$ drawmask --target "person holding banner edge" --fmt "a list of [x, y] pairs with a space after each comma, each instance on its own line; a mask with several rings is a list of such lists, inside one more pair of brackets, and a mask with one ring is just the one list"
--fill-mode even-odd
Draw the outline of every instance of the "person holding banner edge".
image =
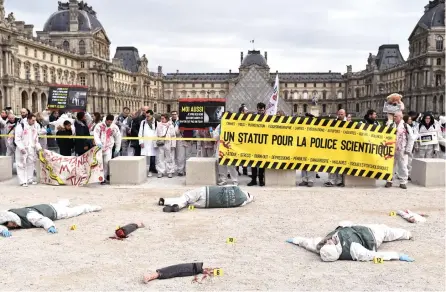
[[119, 129], [117, 125], [113, 123], [114, 121], [114, 115], [107, 115], [105, 122], [102, 122], [96, 125], [94, 131], [94, 137], [95, 145], [102, 149], [103, 157], [104, 177], [104, 181], [100, 183], [103, 185], [106, 184], [109, 179], [109, 163], [112, 158], [112, 150], [115, 145], [115, 155], [118, 156], [121, 146], [121, 134]]
[[[264, 174], [265, 170], [264, 168], [256, 167], [251, 167], [251, 173], [252, 171], [251, 178], [251, 182], [247, 184], [249, 185], [247, 186], [253, 186], [257, 185], [257, 176], [259, 179], [259, 185], [261, 186], [265, 186], [265, 178]], [[265, 115], [266, 107], [267, 106], [263, 103], [258, 103], [257, 106], [257, 114], [262, 116]]]

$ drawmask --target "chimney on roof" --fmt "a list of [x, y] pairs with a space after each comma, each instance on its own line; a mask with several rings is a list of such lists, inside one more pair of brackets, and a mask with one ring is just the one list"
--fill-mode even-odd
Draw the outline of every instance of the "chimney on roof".
[[176, 74], [180, 73], [179, 72], [178, 68], [176, 71]]
[[33, 35], [33, 33], [34, 25], [30, 24], [25, 24], [24, 27], [24, 32], [27, 36], [32, 37]]
[[79, 5], [77, 0], [70, 0], [69, 3], [69, 28], [70, 32], [78, 31], [79, 27], [78, 16], [79, 12], [78, 14]]
[[331, 70], [329, 70], [329, 73], [331, 73]]
[[347, 73], [352, 73], [352, 65], [347, 65]]
[[240, 61], [241, 59], [241, 65], [243, 61], [243, 52], [241, 52], [241, 57]]
[[229, 74], [233, 73], [232, 72], [231, 68], [229, 71]]
[[162, 66], [158, 66], [158, 73], [161, 74], [162, 74]]
[[278, 70], [276, 70], [276, 74], [278, 74]]
[[266, 50], [265, 53], [265, 60], [268, 61], [267, 52]]

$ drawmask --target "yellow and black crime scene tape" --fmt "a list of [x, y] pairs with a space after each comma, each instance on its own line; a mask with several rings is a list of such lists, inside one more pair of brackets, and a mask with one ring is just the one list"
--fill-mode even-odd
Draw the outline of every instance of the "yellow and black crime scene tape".
[[[305, 117], [278, 116], [251, 114], [225, 113], [222, 118], [233, 121], [259, 122], [285, 124], [319, 126], [336, 128], [361, 130], [371, 132], [386, 134], [396, 134], [396, 128], [389, 128], [385, 126], [377, 125], [373, 125], [357, 122], [342, 121], [333, 119]], [[391, 174], [385, 173], [378, 171], [368, 171], [363, 169], [347, 167], [331, 166], [320, 165], [316, 163], [284, 162], [271, 162], [233, 158], [221, 158], [220, 164], [226, 165], [275, 169], [295, 170], [319, 172], [342, 174], [378, 179], [387, 180], [392, 178]]]

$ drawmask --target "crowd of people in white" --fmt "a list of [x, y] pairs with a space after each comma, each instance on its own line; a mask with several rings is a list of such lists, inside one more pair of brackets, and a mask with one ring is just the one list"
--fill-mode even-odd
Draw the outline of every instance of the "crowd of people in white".
[[[0, 133], [9, 137], [0, 137], [0, 155], [12, 156], [13, 163], [15, 162], [20, 185], [25, 186], [37, 183], [34, 179], [35, 163], [38, 151], [42, 149], [54, 150], [65, 156], [80, 156], [96, 145], [103, 150], [105, 183], [109, 180], [108, 164], [111, 159], [118, 156], [146, 156], [148, 177], [155, 175], [159, 178], [166, 176], [171, 179], [175, 174], [183, 177], [186, 173], [186, 162], [195, 150], [198, 157], [219, 157], [220, 135], [220, 127], [197, 130], [180, 130], [177, 111], [157, 116], [146, 106], [132, 113], [126, 106], [119, 116], [108, 115], [103, 117], [98, 113], [91, 114], [83, 112], [72, 113], [46, 111], [35, 114], [24, 108], [17, 117], [11, 110], [2, 110], [0, 121]], [[446, 120], [443, 116], [436, 120], [430, 112], [419, 114], [412, 112], [405, 116], [400, 112], [394, 115], [393, 121], [388, 121], [386, 125], [397, 128], [397, 139], [395, 157], [395, 172], [401, 188], [405, 188], [410, 176], [412, 158], [444, 158], [445, 128]], [[219, 185], [227, 185], [229, 177], [234, 185], [238, 185], [239, 169], [234, 166], [219, 166]], [[312, 187], [319, 174], [308, 171], [302, 171], [302, 182], [298, 185]], [[250, 186], [257, 185], [257, 177], [261, 186], [265, 186], [263, 169], [252, 168]], [[343, 186], [343, 176], [338, 174], [330, 174], [325, 187]], [[364, 118], [363, 123], [378, 125], [376, 112], [370, 109]], [[342, 108], [338, 113], [337, 119], [348, 121], [349, 117]], [[265, 114], [265, 105], [261, 102], [257, 106], [257, 114]], [[436, 137], [436, 142], [428, 144], [422, 142], [427, 137]], [[190, 138], [213, 138], [215, 141], [194, 141]], [[247, 108], [243, 105], [239, 108], [239, 113], [248, 113]], [[190, 140], [170, 140], [168, 138], [187, 138]], [[56, 134], [56, 138], [39, 137]], [[67, 136], [79, 136], [86, 137], [73, 139]], [[393, 182], [389, 181], [385, 187], [391, 187]], [[243, 174], [247, 175], [247, 168], [243, 168]], [[284, 115], [280, 110], [278, 115]], [[311, 117], [310, 113], [305, 115]]]

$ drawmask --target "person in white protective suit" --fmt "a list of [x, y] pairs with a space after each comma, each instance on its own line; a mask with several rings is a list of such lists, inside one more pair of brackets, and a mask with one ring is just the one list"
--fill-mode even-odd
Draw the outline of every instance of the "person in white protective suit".
[[[396, 112], [393, 117], [393, 121], [389, 121], [387, 124], [388, 127], [396, 128], [396, 141], [394, 159], [394, 172], [396, 173], [396, 177], [400, 183], [400, 188], [407, 189], [407, 183], [409, 174], [408, 170], [408, 166], [409, 156], [412, 152], [415, 139], [414, 133], [411, 127], [404, 122], [402, 112]], [[392, 187], [392, 181], [390, 180], [386, 183], [385, 187], [388, 188]]]
[[381, 258], [386, 261], [397, 260], [409, 262], [415, 261], [407, 255], [395, 252], [385, 252], [377, 251], [383, 242], [387, 242], [399, 240], [409, 240], [413, 239], [411, 232], [398, 228], [391, 228], [383, 224], [354, 224], [349, 221], [342, 221], [336, 229], [323, 238], [319, 237], [314, 238], [296, 237], [286, 240], [289, 243], [295, 244], [319, 255], [324, 262], [332, 262], [338, 260], [371, 261], [375, 258]]
[[[218, 170], [219, 180], [218, 185], [222, 186], [227, 184], [227, 179], [228, 171], [232, 182], [232, 184], [236, 186], [238, 185], [238, 173], [236, 167], [237, 166], [227, 165], [222, 165], [218, 164]], [[216, 156], [218, 160], [220, 157], [220, 144], [221, 124], [217, 126], [217, 127], [213, 133], [213, 138], [217, 140], [216, 143]]]
[[[174, 155], [176, 146], [176, 140], [157, 140], [155, 144], [158, 150], [156, 156], [156, 169], [158, 173], [158, 178], [160, 178], [167, 173], [168, 178], [172, 178], [175, 171]], [[167, 114], [161, 114], [161, 120], [156, 129], [156, 136], [163, 138], [175, 138], [176, 136], [175, 128], [174, 127], [169, 119]]]
[[121, 146], [121, 134], [119, 129], [117, 125], [113, 123], [114, 121], [114, 115], [107, 115], [105, 122], [98, 123], [94, 130], [94, 139], [96, 146], [102, 149], [103, 157], [104, 177], [104, 181], [100, 184], [106, 184], [109, 179], [109, 162], [112, 158], [112, 150], [115, 145], [115, 155], [118, 157]]
[[56, 227], [53, 221], [75, 217], [86, 213], [95, 212], [102, 210], [101, 206], [89, 205], [86, 204], [69, 208], [70, 204], [69, 200], [61, 200], [56, 203], [42, 204], [21, 208], [15, 208], [0, 212], [0, 235], [4, 237], [9, 237], [13, 234], [7, 229], [15, 229], [44, 228], [49, 233], [56, 233], [57, 231]]
[[254, 196], [237, 186], [207, 186], [191, 190], [184, 193], [179, 197], [175, 198], [160, 198], [158, 204], [165, 207], [163, 208], [163, 212], [177, 212], [190, 205], [199, 208], [223, 208], [242, 207], [254, 200]]
[[[428, 112], [424, 114], [422, 119], [419, 125], [415, 126], [414, 128], [416, 139], [419, 143], [419, 150], [417, 158], [436, 158], [437, 154], [440, 150], [440, 143], [444, 143], [444, 139], [441, 130], [441, 125], [435, 121], [433, 115]], [[436, 144], [422, 145], [423, 140], [431, 134], [436, 134], [438, 140]]]
[[39, 142], [38, 135], [39, 130], [36, 124], [36, 117], [34, 114], [30, 114], [27, 118], [26, 122], [18, 124], [15, 128], [15, 137], [14, 139], [16, 146], [15, 156], [18, 179], [21, 186], [26, 187], [30, 184], [38, 184], [34, 179], [35, 163], [37, 156], [37, 151], [40, 151], [42, 148]]
[[[344, 178], [342, 174], [334, 173], [329, 173], [328, 178], [328, 180], [325, 184], [324, 182], [324, 186], [329, 187], [339, 186], [340, 187], [344, 187]], [[337, 119], [335, 120], [346, 121], [347, 121], [346, 115], [346, 111], [343, 109], [339, 109], [339, 110], [337, 113]]]

